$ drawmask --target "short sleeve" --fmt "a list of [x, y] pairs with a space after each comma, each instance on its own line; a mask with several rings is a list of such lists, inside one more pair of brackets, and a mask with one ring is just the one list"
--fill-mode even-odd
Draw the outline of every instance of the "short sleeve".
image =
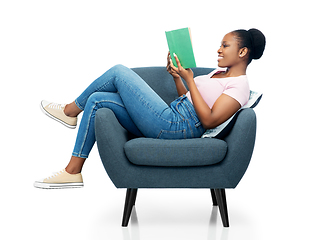
[[246, 77], [244, 77], [240, 79], [236, 79], [235, 81], [231, 81], [227, 84], [226, 88], [223, 93], [233, 98], [238, 101], [242, 108], [248, 101], [249, 99], [250, 88], [249, 87], [248, 81]]

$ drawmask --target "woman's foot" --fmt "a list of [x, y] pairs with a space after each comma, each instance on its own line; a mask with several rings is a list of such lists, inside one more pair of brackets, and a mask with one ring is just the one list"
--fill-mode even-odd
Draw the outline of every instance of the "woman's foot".
[[35, 181], [34, 186], [34, 187], [38, 188], [49, 189], [53, 189], [74, 188], [80, 188], [84, 186], [83, 181], [83, 179], [81, 173], [76, 174], [72, 174], [68, 173], [65, 169], [58, 172], [56, 173], [51, 176], [44, 179], [38, 180], [40, 181]]
[[77, 117], [72, 117], [67, 115], [64, 110], [67, 105], [63, 104], [59, 104], [43, 100], [42, 102], [41, 100], [41, 110], [48, 116], [57, 121], [61, 123], [67, 127], [72, 129], [76, 128], [77, 124]]

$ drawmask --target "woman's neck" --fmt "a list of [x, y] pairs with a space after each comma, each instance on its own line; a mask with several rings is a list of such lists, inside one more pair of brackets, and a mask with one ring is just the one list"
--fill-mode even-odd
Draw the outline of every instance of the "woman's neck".
[[224, 74], [225, 77], [237, 77], [242, 75], [246, 75], [246, 71], [240, 70], [234, 70], [231, 68], [227, 68], [226, 72]]
[[237, 64], [239, 65], [232, 66], [227, 68], [226, 72], [224, 73], [225, 75], [223, 76], [228, 77], [237, 77], [242, 75], [246, 75], [246, 73], [247, 65], [245, 64]]

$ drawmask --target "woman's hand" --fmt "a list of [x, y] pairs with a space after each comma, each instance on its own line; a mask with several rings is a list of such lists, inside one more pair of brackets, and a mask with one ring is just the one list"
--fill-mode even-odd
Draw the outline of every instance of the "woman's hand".
[[179, 60], [176, 54], [174, 54], [175, 59], [177, 64], [177, 67], [174, 66], [170, 57], [170, 53], [168, 54], [169, 60], [169, 64], [172, 72], [176, 75], [176, 74], [183, 78], [188, 84], [190, 81], [194, 81], [193, 78], [193, 72], [190, 68], [186, 69], [184, 69], [181, 65]]
[[167, 65], [166, 67], [168, 72], [172, 75], [174, 79], [180, 78], [179, 74], [172, 68], [173, 65], [172, 60], [170, 54], [170, 52], [168, 52], [167, 61]]
[[167, 67], [166, 67], [168, 72], [173, 76], [177, 91], [179, 96], [183, 96], [182, 95], [187, 93], [188, 91], [183, 82], [179, 74], [175, 71], [173, 67], [174, 67], [170, 56], [170, 52], [168, 52], [167, 61]]

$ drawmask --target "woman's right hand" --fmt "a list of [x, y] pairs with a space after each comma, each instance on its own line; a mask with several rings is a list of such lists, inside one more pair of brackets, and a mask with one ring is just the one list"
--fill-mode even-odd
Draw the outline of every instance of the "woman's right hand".
[[174, 79], [180, 78], [179, 74], [172, 68], [173, 65], [172, 60], [170, 54], [170, 52], [168, 52], [167, 59], [167, 65], [166, 67], [168, 72], [172, 75]]

